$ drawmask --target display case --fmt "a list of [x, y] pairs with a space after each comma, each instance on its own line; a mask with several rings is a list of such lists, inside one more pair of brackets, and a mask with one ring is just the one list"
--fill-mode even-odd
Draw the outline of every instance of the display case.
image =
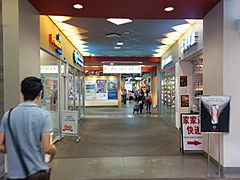
[[175, 77], [173, 76], [171, 77], [167, 77], [162, 80], [162, 97], [161, 97], [163, 105], [165, 105], [169, 107], [175, 107], [175, 93], [176, 95], [175, 90]]
[[198, 60], [193, 61], [193, 87], [194, 85], [193, 90], [193, 106], [196, 107], [197, 111], [199, 111], [199, 99], [202, 94], [203, 96], [203, 61], [202, 59], [198, 59]]

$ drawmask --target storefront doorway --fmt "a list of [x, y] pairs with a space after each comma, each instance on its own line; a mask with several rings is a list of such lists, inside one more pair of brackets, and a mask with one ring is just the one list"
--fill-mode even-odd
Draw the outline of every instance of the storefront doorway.
[[42, 99], [41, 104], [42, 108], [43, 108], [51, 113], [52, 122], [53, 130], [53, 137], [52, 135], [53, 142], [61, 139], [62, 135], [61, 128], [62, 130], [61, 113], [63, 111], [78, 111], [78, 120], [84, 115], [84, 99], [83, 90], [84, 80], [82, 72], [78, 69], [67, 62], [58, 57], [47, 50], [41, 48], [40, 57], [40, 74], [42, 82], [44, 86]]

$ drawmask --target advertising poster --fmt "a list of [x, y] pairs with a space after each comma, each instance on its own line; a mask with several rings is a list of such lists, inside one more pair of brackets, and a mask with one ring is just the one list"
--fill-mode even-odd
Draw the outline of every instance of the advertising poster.
[[113, 100], [118, 99], [118, 81], [116, 80], [108, 80], [108, 99]]
[[182, 140], [183, 150], [203, 150], [203, 135], [200, 130], [201, 130], [200, 118], [199, 114], [181, 114], [181, 118], [182, 134]]
[[96, 99], [95, 92], [95, 81], [89, 80], [86, 79], [85, 84], [85, 96], [86, 100], [92, 100]]
[[74, 95], [75, 97], [74, 90], [74, 86], [73, 75], [69, 73], [68, 76], [68, 109], [74, 109], [74, 97], [75, 99]]
[[108, 98], [107, 93], [107, 80], [96, 80], [96, 99], [102, 99], [100, 100], [105, 99], [106, 99]]
[[187, 76], [180, 76], [180, 87], [186, 87], [187, 85]]
[[181, 107], [189, 107], [189, 95], [181, 95]]
[[229, 96], [201, 96], [200, 99], [200, 103], [201, 111], [200, 109], [201, 119], [201, 131], [204, 132], [229, 132], [229, 123], [230, 105], [230, 101], [231, 97]]
[[65, 134], [78, 134], [78, 112], [76, 111], [62, 111], [61, 117], [62, 119], [62, 133]]

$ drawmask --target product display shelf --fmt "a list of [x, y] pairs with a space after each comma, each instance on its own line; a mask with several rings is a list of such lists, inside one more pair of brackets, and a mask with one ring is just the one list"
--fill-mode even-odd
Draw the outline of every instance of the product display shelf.
[[203, 95], [203, 66], [202, 59], [197, 59], [199, 60], [193, 61], [193, 87], [194, 85], [193, 90], [193, 99], [192, 101], [195, 106], [196, 104], [198, 111], [199, 109], [199, 100], [201, 95]]
[[162, 102], [163, 104], [169, 107], [175, 107], [175, 77], [168, 77], [162, 80], [162, 98], [161, 96]]

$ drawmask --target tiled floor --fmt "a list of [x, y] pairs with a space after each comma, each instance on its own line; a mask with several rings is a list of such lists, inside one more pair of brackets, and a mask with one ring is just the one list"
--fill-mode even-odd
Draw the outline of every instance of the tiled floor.
[[[175, 127], [171, 113], [164, 111], [159, 114], [153, 112], [151, 115], [141, 114], [132, 115], [131, 103], [120, 108], [86, 108], [86, 117], [81, 123], [81, 129], [80, 133], [82, 137], [79, 143], [74, 143], [74, 138], [66, 137], [57, 144], [58, 154], [53, 163], [52, 180], [71, 180], [94, 179], [165, 179], [169, 178], [182, 179], [203, 179], [207, 178], [207, 160], [202, 154], [188, 155], [182, 156], [179, 151], [179, 134]], [[209, 171], [216, 172], [216, 168], [212, 164]], [[233, 176], [239, 179], [238, 176]]]

